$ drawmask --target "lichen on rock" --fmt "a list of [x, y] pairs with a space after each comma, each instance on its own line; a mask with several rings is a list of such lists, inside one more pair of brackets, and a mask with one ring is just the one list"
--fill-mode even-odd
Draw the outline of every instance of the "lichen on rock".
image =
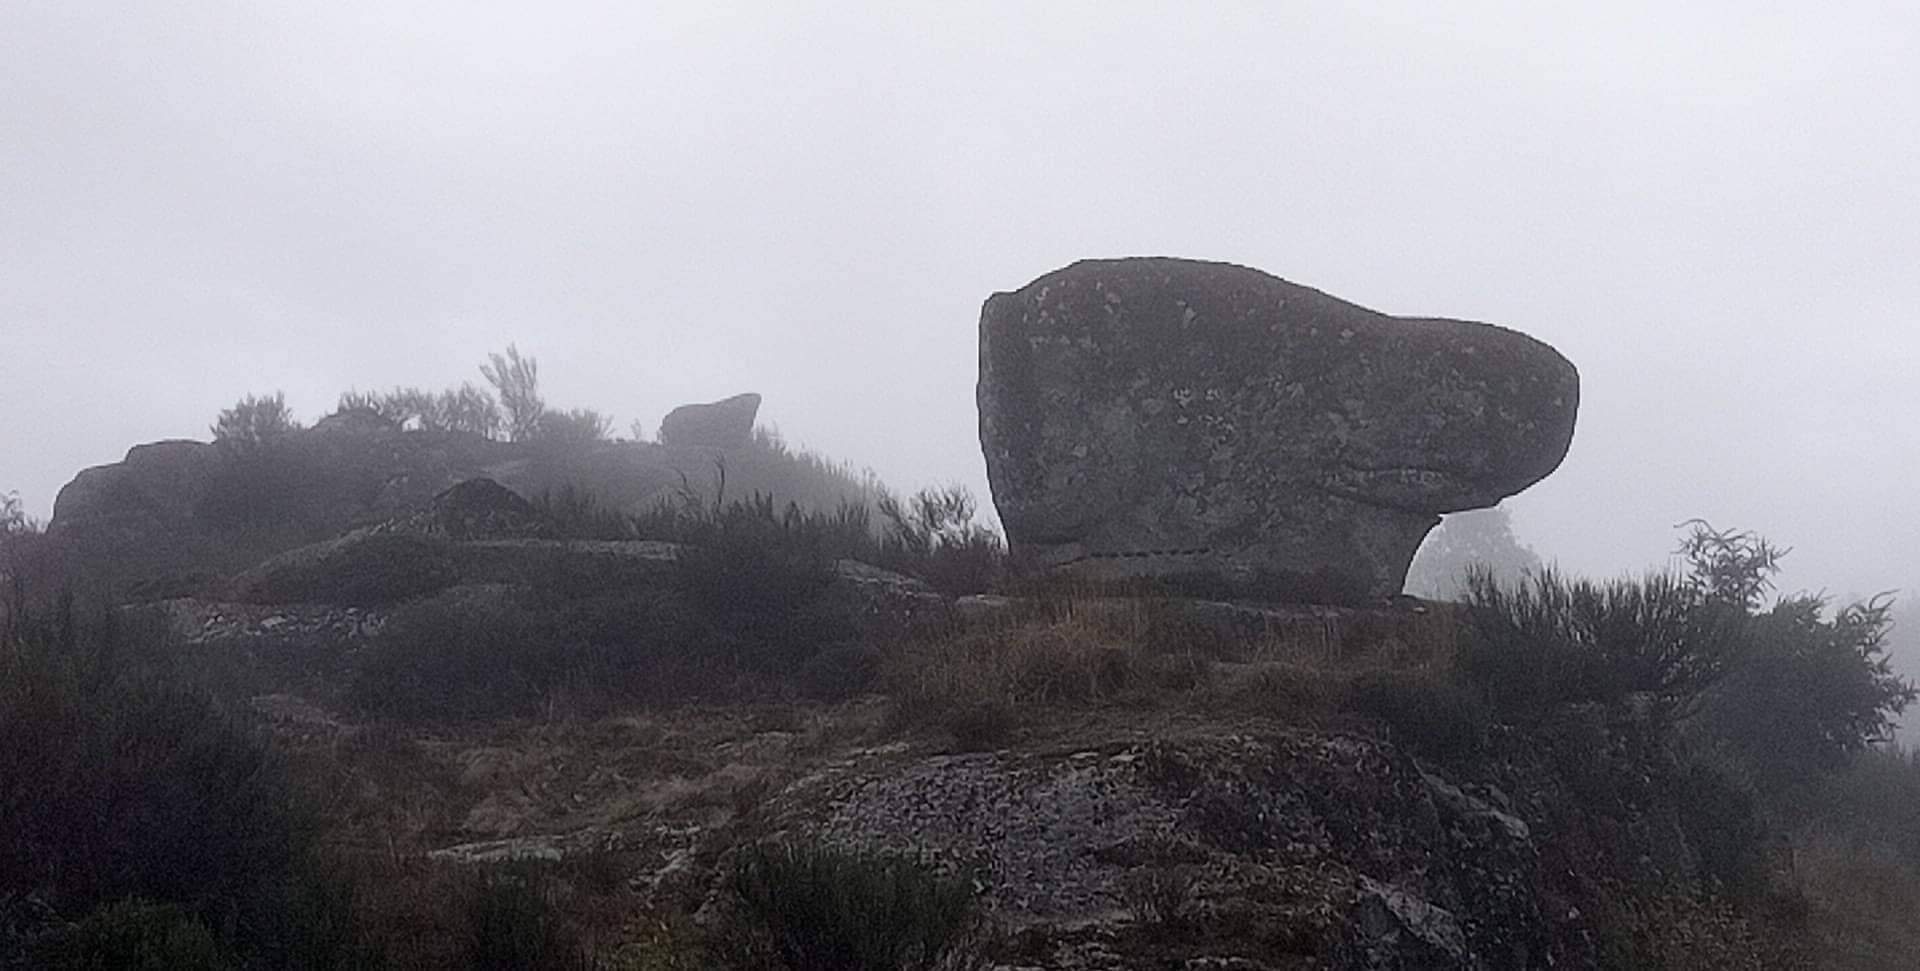
[[1549, 346], [1511, 330], [1472, 321], [1387, 316], [1249, 268], [1220, 263], [1154, 258], [1082, 261], [986, 301], [980, 325], [979, 426], [994, 499], [1011, 542], [1051, 568], [1097, 578], [1204, 574], [1239, 581], [1277, 581], [1310, 597], [1355, 598], [1397, 594], [1415, 549], [1442, 513], [1490, 506], [1550, 474], [1570, 446], [1578, 400], [1578, 371]]

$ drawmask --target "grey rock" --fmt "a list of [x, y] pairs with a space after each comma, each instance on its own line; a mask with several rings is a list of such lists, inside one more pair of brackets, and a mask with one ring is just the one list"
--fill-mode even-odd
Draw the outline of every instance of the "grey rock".
[[994, 499], [1011, 543], [1047, 567], [1097, 579], [1192, 574], [1243, 584], [1260, 579], [1333, 599], [1387, 596], [1399, 592], [1413, 553], [1441, 513], [1494, 505], [1551, 473], [1570, 446], [1578, 400], [1578, 371], [1547, 344], [1497, 326], [1456, 320], [1390, 317], [1246, 267], [1154, 258], [1083, 261], [986, 301], [980, 322], [979, 427]]
[[532, 504], [513, 491], [486, 477], [478, 477], [458, 483], [436, 496], [431, 503], [431, 531], [455, 539], [483, 539], [547, 537], [552, 531]]
[[739, 448], [750, 441], [761, 398], [758, 393], [743, 393], [716, 402], [682, 405], [670, 411], [662, 421], [659, 436], [662, 444], [672, 446], [694, 446], [718, 448]]

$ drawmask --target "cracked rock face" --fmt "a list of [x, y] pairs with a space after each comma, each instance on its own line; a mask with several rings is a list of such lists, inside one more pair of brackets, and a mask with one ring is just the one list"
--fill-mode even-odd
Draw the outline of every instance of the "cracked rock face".
[[1198, 574], [1358, 596], [1397, 594], [1414, 552], [1441, 513], [1488, 507], [1538, 481], [1557, 467], [1570, 445], [1578, 402], [1578, 371], [1551, 347], [1517, 332], [1478, 322], [1384, 315], [1249, 268], [1172, 258], [1082, 261], [986, 301], [980, 325], [979, 425], [993, 496], [1010, 541], [1047, 567], [1097, 578]]

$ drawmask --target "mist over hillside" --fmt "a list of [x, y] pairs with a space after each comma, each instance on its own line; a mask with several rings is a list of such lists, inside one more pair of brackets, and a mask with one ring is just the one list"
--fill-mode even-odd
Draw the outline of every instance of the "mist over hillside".
[[1910, 498], [1920, 470], [1920, 4], [1137, 4], [381, 3], [145, 4], [0, 3], [0, 967], [858, 969], [1736, 968], [1909, 969], [1920, 938], [1920, 522]]

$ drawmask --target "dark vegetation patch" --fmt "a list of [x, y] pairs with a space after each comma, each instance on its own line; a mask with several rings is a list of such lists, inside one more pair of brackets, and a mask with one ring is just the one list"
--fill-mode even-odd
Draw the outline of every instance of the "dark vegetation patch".
[[738, 850], [725, 884], [734, 905], [734, 964], [796, 971], [928, 971], [984, 967], [981, 918], [969, 878], [940, 875], [909, 859], [803, 844], [759, 842]]

